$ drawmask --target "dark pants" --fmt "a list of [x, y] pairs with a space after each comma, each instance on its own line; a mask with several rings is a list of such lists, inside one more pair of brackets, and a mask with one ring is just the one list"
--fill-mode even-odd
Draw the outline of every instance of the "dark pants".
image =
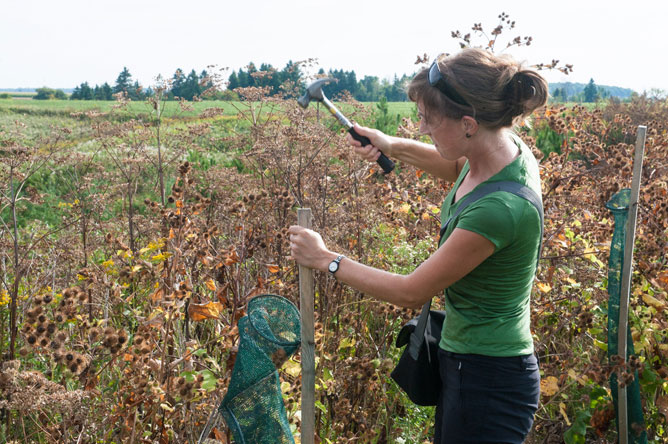
[[452, 353], [439, 349], [439, 361], [442, 386], [436, 411], [434, 444], [449, 444], [472, 443], [480, 444], [503, 443], [522, 443], [531, 428], [538, 405], [540, 393], [540, 378], [537, 359], [534, 355], [511, 357], [493, 357], [477, 355]]

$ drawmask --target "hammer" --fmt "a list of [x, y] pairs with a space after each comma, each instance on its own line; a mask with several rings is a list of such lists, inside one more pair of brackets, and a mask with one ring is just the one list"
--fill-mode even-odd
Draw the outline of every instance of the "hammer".
[[[298, 99], [298, 103], [302, 108], [307, 108], [312, 99], [324, 104], [329, 111], [341, 124], [347, 128], [350, 135], [364, 146], [371, 144], [370, 139], [359, 134], [354, 130], [353, 125], [327, 98], [324, 94], [322, 90], [323, 85], [334, 80], [330, 78], [322, 78], [315, 81], [308, 86], [304, 95]], [[376, 160], [383, 170], [385, 174], [389, 174], [394, 168], [394, 162], [381, 152], [380, 157]]]

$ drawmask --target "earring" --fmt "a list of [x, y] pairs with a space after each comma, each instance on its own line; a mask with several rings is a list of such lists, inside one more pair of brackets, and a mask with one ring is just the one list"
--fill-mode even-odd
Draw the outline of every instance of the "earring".
[[466, 138], [471, 138], [471, 134], [467, 133], [465, 135]]

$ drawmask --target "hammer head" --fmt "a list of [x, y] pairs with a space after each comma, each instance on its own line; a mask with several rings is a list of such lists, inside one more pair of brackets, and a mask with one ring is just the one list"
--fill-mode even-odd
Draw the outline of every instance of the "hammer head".
[[307, 108], [311, 100], [323, 101], [324, 96], [322, 91], [322, 87], [326, 84], [331, 82], [335, 79], [329, 78], [322, 78], [316, 80], [308, 86], [304, 95], [297, 100], [299, 105], [304, 108]]

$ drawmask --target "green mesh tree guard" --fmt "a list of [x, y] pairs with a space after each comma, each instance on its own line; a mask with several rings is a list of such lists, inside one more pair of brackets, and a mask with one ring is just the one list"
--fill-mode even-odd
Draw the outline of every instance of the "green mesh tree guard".
[[[618, 356], [618, 338], [621, 285], [621, 279], [623, 267], [627, 219], [631, 190], [623, 189], [617, 193], [607, 202], [606, 206], [614, 215], [614, 231], [610, 249], [608, 279], [609, 304], [608, 309], [608, 357]], [[628, 436], [628, 443], [639, 444], [647, 444], [647, 435], [643, 417], [637, 371], [634, 371], [634, 381], [627, 386]], [[610, 383], [616, 415], [618, 419], [618, 386], [617, 375], [613, 372], [610, 378]], [[627, 358], [635, 353], [630, 327], [627, 326]], [[616, 427], [619, 431], [619, 423]]]
[[239, 444], [271, 444], [294, 443], [283, 401], [277, 369], [299, 348], [301, 335], [300, 316], [297, 307], [285, 298], [274, 295], [262, 295], [249, 300], [247, 314], [239, 320], [240, 343], [228, 390], [219, 407], [219, 411], [232, 432], [235, 442]]

